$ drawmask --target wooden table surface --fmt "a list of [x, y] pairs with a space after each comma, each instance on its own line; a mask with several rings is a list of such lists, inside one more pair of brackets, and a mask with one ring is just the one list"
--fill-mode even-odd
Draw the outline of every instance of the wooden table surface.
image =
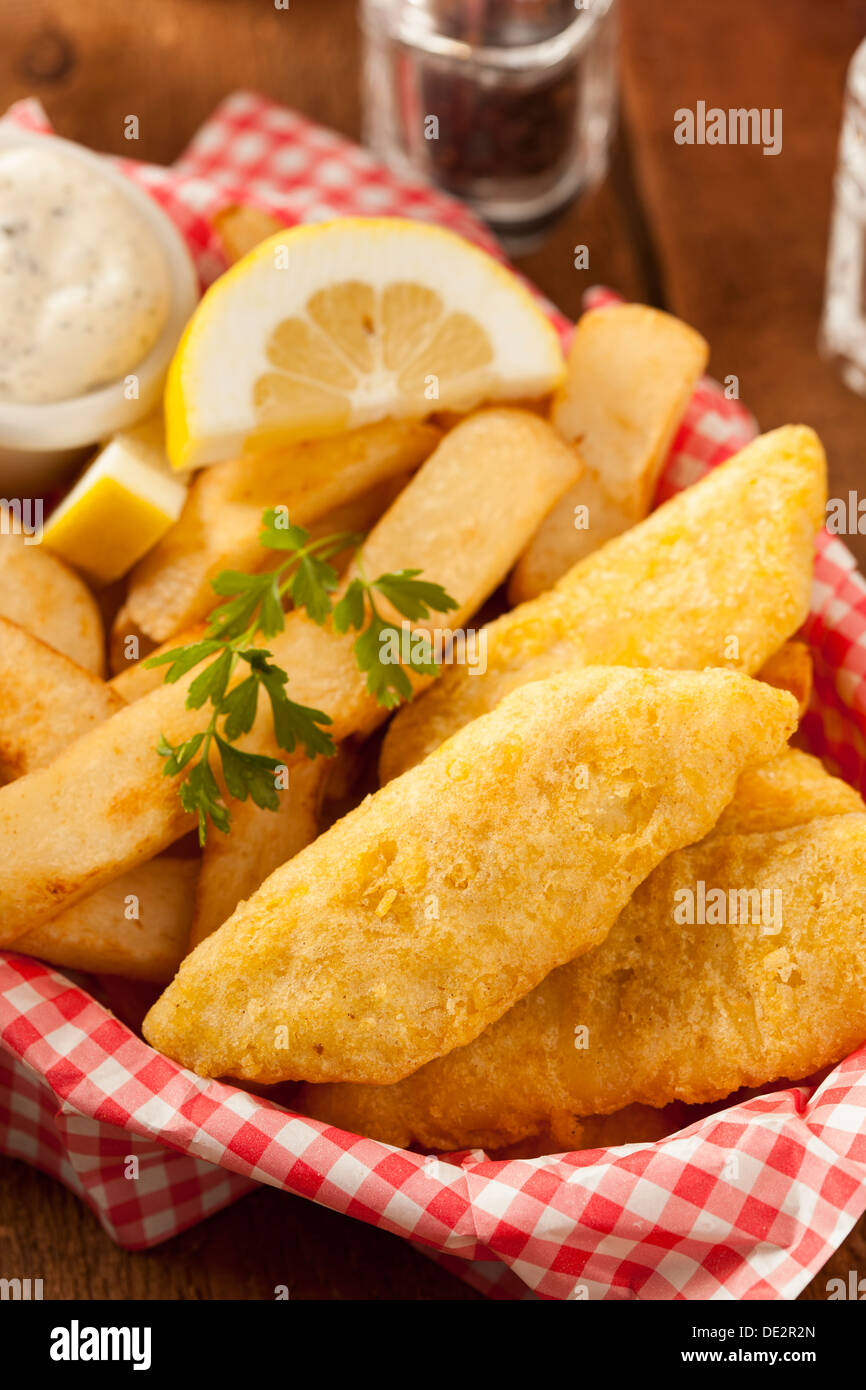
[[[741, 395], [765, 428], [800, 419], [818, 428], [830, 455], [831, 495], [862, 488], [866, 403], [846, 390], [815, 351], [832, 182], [846, 64], [866, 30], [866, 0], [817, 5], [813, 0], [702, 0], [621, 0], [623, 117], [609, 180], [563, 219], [543, 247], [520, 265], [567, 312], [576, 316], [586, 286], [603, 281], [632, 297], [666, 307], [694, 324], [712, 344], [711, 371], [739, 377]], [[104, 150], [129, 154], [122, 121], [132, 113], [141, 120], [137, 156], [170, 163], [220, 98], [238, 86], [257, 89], [352, 137], [359, 134], [359, 38], [354, 0], [291, 0], [290, 10], [276, 10], [271, 0], [99, 0], [0, 0], [0, 108], [27, 94], [41, 98], [59, 134]], [[283, 1193], [264, 1188], [155, 1251], [130, 1255], [116, 1249], [87, 1210], [57, 1183], [20, 1163], [0, 1158], [0, 1272], [20, 1269], [44, 1280], [46, 1298], [269, 1298], [280, 1283], [299, 1299], [463, 1299], [477, 1297], [402, 1241]], [[783, 108], [783, 152], [770, 158], [753, 146], [678, 146], [673, 139], [673, 111], [702, 99], [709, 106]], [[866, 1224], [861, 1223], [803, 1296], [824, 1299], [828, 1277], [866, 1268]], [[589, 271], [574, 270], [573, 246], [589, 246]], [[866, 536], [848, 539], [866, 567]]]

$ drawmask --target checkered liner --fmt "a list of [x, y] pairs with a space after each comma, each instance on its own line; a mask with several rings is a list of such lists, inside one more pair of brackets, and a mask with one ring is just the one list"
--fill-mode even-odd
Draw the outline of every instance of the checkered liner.
[[[833, 1070], [818, 1087], [796, 1086], [734, 1105], [658, 1142], [530, 1160], [490, 1161], [480, 1151], [428, 1159], [322, 1125], [229, 1085], [201, 1079], [156, 1053], [76, 984], [30, 958], [0, 952], [0, 1148], [58, 1176], [91, 1206], [110, 1236], [129, 1249], [153, 1246], [236, 1198], [257, 1181], [281, 1187], [406, 1237], [493, 1298], [792, 1299], [844, 1238], [866, 1206], [866, 1046]], [[253, 201], [289, 223], [351, 213], [409, 216], [444, 223], [500, 256], [489, 234], [463, 207], [430, 189], [395, 179], [356, 146], [254, 95], [240, 93], [225, 101], [171, 170], [125, 162], [128, 173], [162, 203], [187, 237], [204, 283], [223, 267], [209, 218], [227, 204]], [[843, 544], [824, 534], [819, 545], [812, 608], [804, 630], [816, 662], [816, 694], [804, 725], [811, 746], [866, 791], [866, 586]], [[743, 408], [707, 379], [698, 386], [674, 443], [658, 495], [663, 498], [689, 484], [751, 439], [757, 427]], [[30, 101], [13, 108], [12, 117], [34, 129], [48, 128], [42, 109]], [[592, 303], [610, 302], [609, 292], [595, 291]], [[564, 336], [569, 325], [550, 310]]]

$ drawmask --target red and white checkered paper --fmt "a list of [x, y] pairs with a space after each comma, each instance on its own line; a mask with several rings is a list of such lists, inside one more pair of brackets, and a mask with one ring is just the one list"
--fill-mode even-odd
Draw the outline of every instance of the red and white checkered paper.
[[[261, 1182], [284, 1188], [408, 1238], [488, 1295], [500, 1298], [793, 1299], [838, 1245], [866, 1207], [866, 1046], [837, 1066], [818, 1087], [794, 1086], [734, 1105], [660, 1141], [528, 1160], [490, 1161], [481, 1151], [427, 1158], [322, 1125], [228, 1084], [201, 1079], [158, 1054], [74, 982], [28, 957], [0, 952], [0, 1148], [58, 1176], [90, 1205], [111, 1237], [129, 1249], [150, 1247], [191, 1225]], [[253, 201], [289, 224], [347, 214], [399, 215], [441, 222], [501, 256], [491, 236], [467, 210], [434, 190], [400, 181], [348, 141], [254, 95], [239, 92], [220, 107], [174, 167], [167, 169], [124, 161], [124, 169], [165, 207], [187, 238], [205, 284], [223, 268], [210, 218], [225, 205]], [[804, 726], [812, 748], [866, 791], [866, 585], [843, 543], [825, 534], [819, 544], [812, 607], [804, 630], [816, 663], [815, 697]], [[672, 448], [658, 495], [669, 496], [736, 451], [756, 433], [752, 418], [707, 379], [698, 386]], [[48, 127], [37, 103], [13, 107], [12, 117], [36, 130]], [[123, 1177], [128, 1154], [139, 1158], [138, 1181]], [[550, 309], [564, 336], [569, 325]]]

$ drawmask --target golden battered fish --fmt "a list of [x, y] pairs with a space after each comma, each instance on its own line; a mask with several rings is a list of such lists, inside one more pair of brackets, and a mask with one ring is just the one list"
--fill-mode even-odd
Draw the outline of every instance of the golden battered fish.
[[[743, 778], [724, 825], [698, 845], [673, 853], [639, 888], [601, 947], [556, 971], [479, 1038], [392, 1087], [309, 1086], [297, 1097], [297, 1108], [317, 1118], [393, 1144], [448, 1149], [479, 1146], [498, 1150], [540, 1133], [562, 1136], [580, 1131], [573, 1118], [614, 1112], [636, 1102], [661, 1107], [673, 1101], [706, 1102], [783, 1076], [794, 1080], [840, 1059], [866, 1038], [866, 814], [857, 793], [822, 771], [816, 760], [790, 753]], [[809, 819], [808, 788], [824, 781], [817, 819]], [[728, 926], [710, 919], [720, 915], [739, 918]]]
[[732, 796], [741, 770], [778, 752], [797, 722], [795, 697], [731, 671], [696, 673], [587, 668], [516, 690], [496, 711], [461, 731], [423, 764], [371, 797], [276, 872], [183, 962], [176, 979], [147, 1016], [144, 1035], [160, 1050], [205, 1075], [229, 1075], [266, 1082], [290, 1079], [392, 1082], [473, 1039], [557, 966], [600, 943], [636, 887], [668, 852], [705, 834]]
[[813, 680], [813, 663], [810, 649], [804, 641], [788, 641], [768, 659], [757, 673], [757, 678], [777, 687], [788, 690], [797, 697], [802, 718], [808, 708], [812, 694]]
[[699, 483], [670, 500], [650, 516], [573, 567], [551, 591], [507, 613], [487, 627], [487, 668], [484, 674], [471, 673], [466, 667], [451, 667], [431, 690], [396, 714], [385, 739], [380, 769], [383, 782], [413, 766], [465, 723], [494, 708], [507, 691], [571, 666], [593, 664], [699, 669], [718, 665], [755, 673], [802, 623], [808, 611], [815, 536], [823, 521], [827, 478], [823, 448], [812, 429], [789, 425], [762, 436]]

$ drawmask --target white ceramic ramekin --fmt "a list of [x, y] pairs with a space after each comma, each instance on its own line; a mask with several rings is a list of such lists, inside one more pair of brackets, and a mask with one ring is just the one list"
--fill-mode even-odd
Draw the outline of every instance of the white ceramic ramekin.
[[198, 280], [188, 250], [178, 230], [154, 200], [113, 166], [109, 159], [60, 138], [23, 131], [10, 121], [0, 121], [0, 148], [46, 141], [63, 153], [93, 167], [104, 178], [116, 185], [148, 224], [162, 248], [169, 272], [172, 294], [170, 313], [158, 340], [134, 370], [138, 380], [138, 398], [126, 399], [122, 380], [72, 399], [51, 403], [23, 404], [0, 401], [0, 493], [7, 497], [13, 489], [30, 496], [59, 483], [86, 451], [114, 432], [134, 424], [157, 408], [170, 359], [198, 298]]

